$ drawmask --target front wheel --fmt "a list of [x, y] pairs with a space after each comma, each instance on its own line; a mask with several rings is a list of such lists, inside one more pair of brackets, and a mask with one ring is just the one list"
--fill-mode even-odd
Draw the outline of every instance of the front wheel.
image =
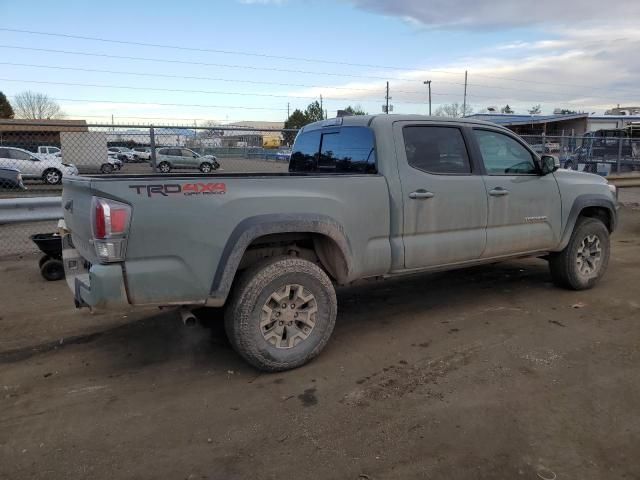
[[201, 172], [206, 174], [211, 172], [213, 168], [211, 163], [205, 162], [204, 162], [200, 164], [199, 168]]
[[263, 371], [281, 371], [299, 367], [317, 356], [326, 344], [334, 328], [337, 311], [337, 302], [334, 288], [327, 274], [313, 262], [293, 257], [279, 257], [269, 259], [250, 268], [241, 275], [225, 313], [225, 328], [231, 345], [250, 364]]
[[106, 174], [110, 174], [113, 172], [114, 168], [111, 164], [103, 164], [100, 169], [101, 173]]
[[602, 221], [594, 218], [580, 217], [577, 222], [568, 244], [561, 252], [550, 255], [549, 262], [552, 279], [556, 285], [574, 290], [583, 290], [591, 288], [601, 279], [607, 269], [610, 253], [610, 242], [609, 231]]
[[43, 175], [43, 178], [46, 184], [51, 185], [56, 185], [61, 183], [62, 178], [62, 174], [59, 170], [51, 168], [45, 171]]

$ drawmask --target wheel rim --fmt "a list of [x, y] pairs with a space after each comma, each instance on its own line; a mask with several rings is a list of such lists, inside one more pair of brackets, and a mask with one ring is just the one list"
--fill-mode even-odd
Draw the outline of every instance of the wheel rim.
[[288, 284], [270, 294], [263, 306], [261, 314], [260, 329], [264, 339], [271, 345], [280, 349], [293, 348], [306, 340], [315, 328], [317, 310], [317, 304], [314, 294], [299, 284]]
[[165, 173], [169, 171], [170, 167], [166, 164], [161, 164], [160, 167], [161, 172]]
[[587, 235], [582, 241], [577, 252], [576, 263], [579, 272], [583, 275], [592, 275], [597, 272], [601, 262], [602, 254], [602, 249], [600, 244], [600, 240], [597, 235]]
[[60, 178], [59, 174], [57, 172], [53, 171], [49, 171], [48, 173], [47, 171], [46, 179], [48, 183], [54, 184], [59, 182]]
[[203, 164], [201, 167], [201, 171], [204, 173], [209, 173], [211, 171], [211, 167], [207, 164]]

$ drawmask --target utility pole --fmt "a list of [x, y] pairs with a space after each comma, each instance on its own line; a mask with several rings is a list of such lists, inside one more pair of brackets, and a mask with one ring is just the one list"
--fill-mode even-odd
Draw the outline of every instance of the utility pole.
[[432, 110], [431, 91], [431, 80], [428, 80], [423, 82], [424, 84], [428, 85], [428, 91], [429, 111], [429, 116], [433, 115], [432, 114]]
[[111, 117], [112, 121], [112, 132], [116, 131], [115, 130], [114, 125], [114, 116], [112, 113]]
[[466, 115], [467, 92], [467, 85], [468, 73], [466, 69], [465, 71], [464, 91], [463, 107], [462, 116], [463, 117], [467, 116]]
[[320, 104], [321, 114], [324, 118], [323, 100], [321, 93], [320, 95]]
[[290, 104], [288, 101], [287, 106], [287, 119], [289, 119], [290, 115]]
[[386, 114], [389, 114], [389, 102], [390, 98], [389, 93], [389, 83], [387, 80], [386, 85], [386, 93], [385, 97], [386, 103], [385, 110]]

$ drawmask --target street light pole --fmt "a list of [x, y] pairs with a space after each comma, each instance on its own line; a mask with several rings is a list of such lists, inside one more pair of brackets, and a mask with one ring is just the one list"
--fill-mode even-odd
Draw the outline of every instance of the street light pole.
[[429, 116], [433, 115], [432, 114], [432, 110], [431, 91], [431, 80], [428, 80], [423, 82], [424, 84], [428, 85], [428, 90], [429, 110]]

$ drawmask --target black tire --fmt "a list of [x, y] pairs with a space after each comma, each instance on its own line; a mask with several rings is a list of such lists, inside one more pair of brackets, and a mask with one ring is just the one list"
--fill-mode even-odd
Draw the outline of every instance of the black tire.
[[[317, 356], [325, 346], [334, 328], [337, 311], [336, 295], [331, 281], [324, 271], [312, 262], [294, 257], [276, 257], [257, 264], [241, 274], [225, 311], [225, 329], [231, 345], [248, 363], [261, 370], [271, 372], [288, 370], [301, 366]], [[261, 326], [261, 320], [271, 322], [275, 317], [283, 320]], [[308, 323], [298, 317], [298, 312], [314, 321]], [[273, 300], [283, 292], [284, 300]], [[296, 304], [296, 309], [288, 310], [289, 306]], [[270, 305], [270, 309], [263, 311], [265, 305]], [[284, 302], [284, 309], [280, 308], [280, 301]], [[282, 345], [282, 341], [287, 341], [287, 346]]]
[[41, 268], [44, 263], [52, 257], [47, 256], [46, 254], [42, 256], [39, 261], [39, 268]]
[[565, 169], [573, 170], [574, 168], [572, 161], [567, 161], [565, 164]]
[[110, 174], [112, 173], [114, 169], [112, 165], [110, 164], [103, 164], [100, 169], [101, 173], [106, 174]]
[[44, 278], [49, 281], [55, 281], [63, 279], [65, 277], [64, 266], [62, 261], [57, 259], [50, 258], [41, 265], [41, 273]]
[[200, 164], [199, 169], [202, 173], [210, 173], [213, 169], [213, 167], [211, 163], [207, 162], [204, 162]]
[[158, 170], [162, 173], [170, 173], [171, 169], [171, 165], [168, 162], [164, 161], [157, 166]]
[[[608, 265], [610, 253], [610, 234], [603, 222], [598, 219], [585, 217], [580, 217], [577, 221], [568, 244], [565, 249], [550, 256], [549, 263], [552, 279], [557, 286], [574, 290], [582, 290], [589, 289], [596, 285], [605, 273]], [[600, 248], [600, 254], [591, 259], [591, 249]], [[591, 260], [585, 260], [583, 253], [586, 244]], [[594, 243], [593, 239], [597, 239], [597, 247], [591, 247]], [[592, 268], [592, 271], [584, 271]]]
[[62, 179], [62, 173], [58, 170], [54, 168], [49, 168], [43, 172], [43, 179], [46, 184], [52, 185], [56, 185], [61, 183]]

